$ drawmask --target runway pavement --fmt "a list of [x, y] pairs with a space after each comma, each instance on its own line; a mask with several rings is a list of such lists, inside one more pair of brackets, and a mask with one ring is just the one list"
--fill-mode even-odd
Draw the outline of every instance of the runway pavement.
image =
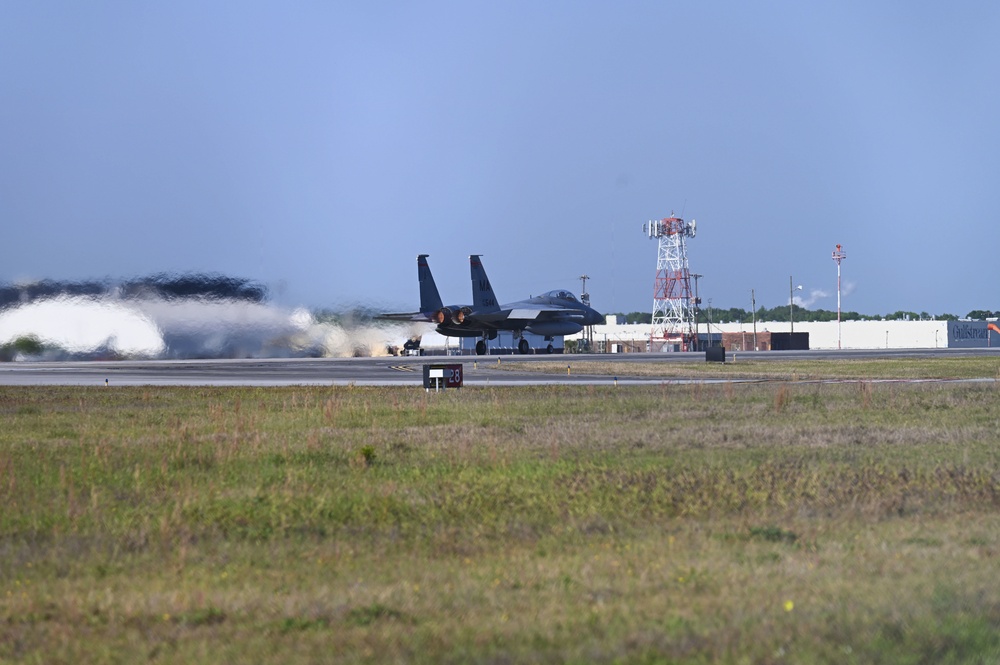
[[[134, 386], [138, 385], [239, 386], [338, 385], [422, 385], [422, 365], [432, 363], [462, 363], [465, 386], [511, 385], [586, 384], [596, 385], [613, 383], [615, 377], [586, 375], [572, 370], [573, 362], [657, 363], [703, 361], [703, 353], [644, 354], [491, 356], [440, 356], [361, 358], [200, 360], [151, 360], [0, 363], [0, 385]], [[795, 359], [992, 356], [999, 357], [1000, 349], [982, 349], [805, 351], [797, 352], [739, 352], [735, 358], [778, 362]], [[497, 369], [498, 358], [500, 364], [516, 362], [553, 362], [560, 365], [560, 372], [552, 374]], [[619, 385], [662, 383], [679, 379], [629, 376], [627, 370], [617, 377]], [[569, 365], [570, 373], [561, 372], [561, 365]], [[706, 381], [702, 377], [691, 380]]]

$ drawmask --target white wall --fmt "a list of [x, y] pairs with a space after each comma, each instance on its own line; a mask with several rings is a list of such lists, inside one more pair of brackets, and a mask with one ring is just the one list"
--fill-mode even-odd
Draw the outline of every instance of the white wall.
[[[947, 321], [845, 321], [840, 324], [840, 336], [841, 348], [849, 349], [904, 348], [948, 348]], [[838, 322], [795, 322], [794, 332], [809, 332], [811, 349], [838, 349]], [[630, 325], [594, 325], [594, 342], [606, 340], [610, 344], [619, 341], [649, 340], [650, 324], [634, 324]], [[754, 332], [752, 323], [712, 324], [711, 333], [718, 336], [723, 332]], [[790, 332], [790, 323], [786, 322], [756, 322], [757, 332]], [[702, 336], [708, 334], [707, 325], [703, 324], [699, 328]], [[567, 340], [578, 339], [581, 335], [566, 336]]]

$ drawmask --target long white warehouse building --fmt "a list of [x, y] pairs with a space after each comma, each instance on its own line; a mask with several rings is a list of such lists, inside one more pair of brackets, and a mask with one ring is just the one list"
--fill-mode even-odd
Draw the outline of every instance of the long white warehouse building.
[[[880, 348], [897, 349], [960, 348], [1000, 346], [1000, 327], [996, 321], [891, 321], [794, 322], [794, 333], [809, 333], [809, 349], [875, 349]], [[595, 350], [611, 352], [647, 351], [651, 327], [647, 324], [617, 324], [610, 315], [606, 324], [593, 326], [592, 334]], [[705, 324], [700, 325], [699, 336], [703, 341], [720, 342], [724, 333], [738, 333], [747, 339], [742, 348], [752, 349], [753, 323], [734, 323], [712, 324], [711, 329]], [[788, 321], [780, 322], [756, 322], [757, 333], [789, 333], [793, 329]], [[585, 332], [564, 338], [566, 342], [583, 339]]]

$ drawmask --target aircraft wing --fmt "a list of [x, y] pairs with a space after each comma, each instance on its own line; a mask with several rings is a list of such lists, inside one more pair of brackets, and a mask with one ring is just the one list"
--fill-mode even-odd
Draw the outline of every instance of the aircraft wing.
[[435, 312], [413, 312], [411, 313], [386, 313], [377, 315], [372, 318], [379, 320], [384, 320], [404, 322], [420, 322], [435, 323], [433, 317]]
[[586, 317], [582, 311], [563, 308], [543, 307], [544, 308], [532, 309], [519, 308], [510, 310], [506, 318], [509, 321], [573, 321], [582, 320]]
[[497, 328], [523, 327], [534, 322], [548, 322], [563, 321], [572, 322], [584, 320], [584, 313], [578, 310], [559, 307], [526, 304], [490, 312], [478, 312], [474, 311], [466, 317], [466, 325], [470, 327]]

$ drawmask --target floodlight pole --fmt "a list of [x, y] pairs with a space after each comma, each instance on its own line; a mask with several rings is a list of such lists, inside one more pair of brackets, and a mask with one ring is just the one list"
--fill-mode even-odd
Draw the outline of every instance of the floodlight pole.
[[789, 279], [790, 281], [790, 332], [794, 333], [794, 290], [801, 290], [803, 286], [793, 287], [793, 280], [791, 275]]
[[832, 254], [832, 259], [837, 263], [837, 294], [838, 324], [838, 349], [841, 349], [841, 265], [841, 261], [847, 258], [846, 253], [842, 251], [842, 245], [837, 244], [835, 250]]

